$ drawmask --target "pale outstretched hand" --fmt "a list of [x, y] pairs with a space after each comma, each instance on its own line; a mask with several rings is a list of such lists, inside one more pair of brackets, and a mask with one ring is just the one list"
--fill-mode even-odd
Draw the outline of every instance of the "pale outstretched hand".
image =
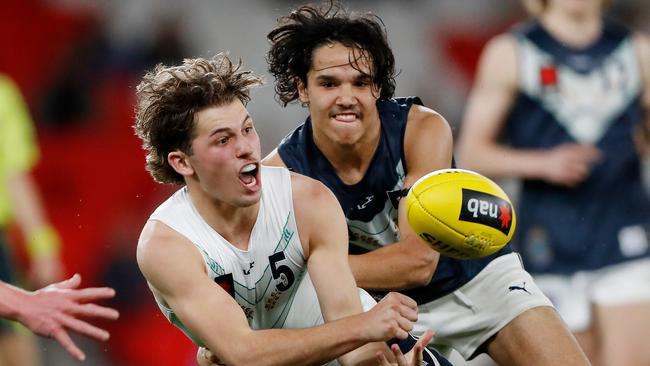
[[96, 288], [78, 288], [81, 282], [81, 276], [76, 274], [67, 280], [55, 283], [33, 292], [25, 292], [25, 298], [15, 318], [37, 334], [55, 339], [75, 358], [81, 361], [85, 359], [85, 355], [70, 338], [68, 331], [72, 331], [104, 342], [111, 335], [106, 331], [78, 318], [79, 317], [93, 317], [114, 320], [120, 316], [116, 309], [97, 305], [91, 302], [114, 297], [115, 293], [114, 289], [106, 287]]
[[409, 352], [405, 356], [401, 351], [397, 344], [393, 344], [391, 348], [397, 364], [389, 362], [385, 355], [381, 352], [377, 353], [378, 366], [421, 366], [423, 362], [423, 352], [425, 347], [433, 339], [433, 332], [428, 329], [420, 338]]

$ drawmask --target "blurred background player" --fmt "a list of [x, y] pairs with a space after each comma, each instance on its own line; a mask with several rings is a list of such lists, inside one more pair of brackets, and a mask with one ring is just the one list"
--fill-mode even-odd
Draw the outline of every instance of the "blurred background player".
[[[11, 250], [8, 240], [7, 230], [10, 223], [15, 223], [19, 227], [27, 247], [27, 251], [31, 259], [29, 280], [33, 286], [40, 287], [62, 279], [63, 269], [60, 259], [58, 232], [47, 221], [35, 183], [30, 174], [38, 159], [38, 147], [34, 135], [34, 128], [21, 93], [17, 87], [8, 76], [0, 74], [0, 280], [15, 285], [19, 279], [13, 267]], [[0, 363], [10, 365], [39, 365], [40, 358], [35, 339], [32, 334], [20, 329], [16, 323], [0, 320]]]
[[636, 33], [602, 16], [607, 0], [539, 0], [526, 3], [535, 18], [491, 40], [482, 54], [478, 75], [466, 109], [459, 146], [459, 161], [463, 166], [496, 178], [513, 177], [522, 179], [518, 216], [520, 220], [516, 239], [527, 270], [534, 274], [536, 282], [550, 298], [595, 365], [650, 365], [650, 266], [648, 238], [650, 219], [650, 202], [642, 183], [639, 150], [643, 150], [642, 132], [650, 127], [650, 43], [645, 35]]

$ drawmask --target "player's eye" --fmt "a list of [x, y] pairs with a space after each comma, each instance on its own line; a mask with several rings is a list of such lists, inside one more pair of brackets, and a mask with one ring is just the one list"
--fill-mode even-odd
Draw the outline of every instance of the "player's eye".
[[359, 79], [353, 84], [358, 87], [367, 87], [371, 85], [371, 80], [368, 78], [364, 78], [366, 77]]

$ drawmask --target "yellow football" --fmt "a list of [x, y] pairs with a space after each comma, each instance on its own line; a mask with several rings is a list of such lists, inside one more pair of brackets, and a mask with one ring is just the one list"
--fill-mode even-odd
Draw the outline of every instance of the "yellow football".
[[509, 242], [514, 234], [516, 223], [516, 216], [511, 202], [508, 196], [496, 183], [484, 176], [472, 171], [460, 169], [445, 169], [428, 173], [413, 184], [406, 197], [408, 223], [420, 237], [443, 255], [461, 259], [476, 258], [493, 254]]

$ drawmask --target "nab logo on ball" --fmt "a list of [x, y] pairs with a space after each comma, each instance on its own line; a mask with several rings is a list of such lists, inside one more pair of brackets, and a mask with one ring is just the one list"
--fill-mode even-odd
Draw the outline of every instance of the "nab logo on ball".
[[512, 221], [511, 212], [512, 214], [512, 208], [509, 202], [499, 197], [482, 192], [469, 189], [462, 189], [462, 206], [459, 219], [463, 221], [477, 223], [489, 226], [502, 232], [507, 236], [510, 232]]
[[427, 174], [414, 183], [406, 196], [407, 218], [413, 231], [432, 247], [443, 255], [461, 259], [482, 257], [495, 253], [510, 241], [516, 229], [516, 216], [509, 197], [495, 182], [475, 172], [459, 169], [444, 169]]

